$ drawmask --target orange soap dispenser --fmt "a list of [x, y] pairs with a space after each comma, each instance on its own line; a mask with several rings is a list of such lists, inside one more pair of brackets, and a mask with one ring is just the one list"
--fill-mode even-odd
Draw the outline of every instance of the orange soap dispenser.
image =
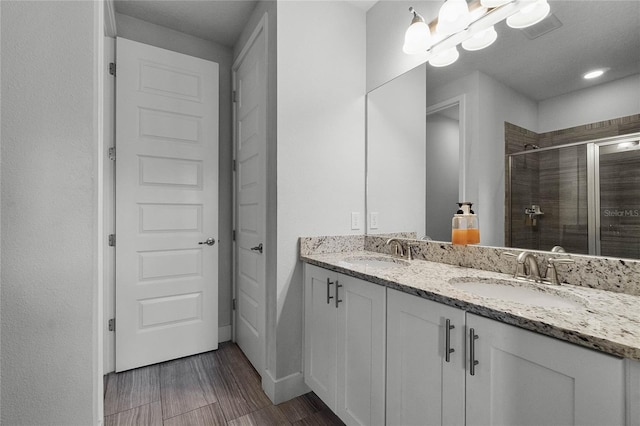
[[474, 212], [471, 208], [473, 203], [468, 203], [469, 213], [467, 217], [467, 244], [479, 244], [480, 242], [479, 225], [478, 218]]
[[[454, 215], [452, 219], [452, 244], [459, 245], [467, 245], [467, 217], [469, 212], [468, 208], [469, 206], [464, 203], [458, 203], [459, 208]], [[465, 215], [465, 206], [467, 210]]]

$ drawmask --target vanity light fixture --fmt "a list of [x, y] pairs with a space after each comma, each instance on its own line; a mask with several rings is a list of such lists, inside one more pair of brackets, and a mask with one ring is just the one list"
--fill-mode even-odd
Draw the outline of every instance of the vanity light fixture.
[[550, 11], [550, 7], [547, 0], [535, 0], [531, 1], [528, 1], [526, 7], [525, 7], [517, 13], [507, 18], [506, 22], [509, 27], [517, 29], [525, 28], [534, 25], [538, 23], [547, 17]]
[[596, 69], [598, 70], [593, 70], [588, 72], [583, 75], [583, 78], [588, 80], [597, 78], [601, 76], [605, 73], [606, 70], [604, 69]]
[[487, 47], [497, 40], [497, 33], [493, 25], [485, 30], [477, 33], [462, 42], [462, 46], [465, 50], [470, 51], [474, 51], [483, 49]]
[[436, 27], [436, 32], [442, 36], [451, 35], [466, 29], [471, 22], [471, 15], [466, 0], [446, 0], [439, 10], [438, 19]]
[[423, 17], [416, 12], [413, 7], [409, 7], [409, 12], [414, 14], [411, 24], [405, 34], [405, 41], [403, 47], [403, 51], [408, 54], [415, 54], [427, 51], [431, 46], [431, 34], [428, 26], [425, 22]]
[[444, 67], [449, 65], [455, 62], [459, 57], [459, 53], [456, 47], [454, 46], [430, 57], [429, 62], [432, 66], [437, 67]]
[[518, 28], [523, 28], [536, 24], [548, 16], [550, 8], [546, 0], [446, 0], [440, 9], [438, 17], [429, 23], [410, 6], [409, 11], [413, 16], [411, 23], [405, 34], [405, 42], [402, 50], [408, 54], [427, 53], [429, 57], [428, 61], [432, 66], [441, 67], [454, 63], [459, 57], [458, 47], [459, 43], [465, 50], [472, 51], [484, 49], [493, 43], [498, 38], [494, 25], [506, 19], [509, 27]]

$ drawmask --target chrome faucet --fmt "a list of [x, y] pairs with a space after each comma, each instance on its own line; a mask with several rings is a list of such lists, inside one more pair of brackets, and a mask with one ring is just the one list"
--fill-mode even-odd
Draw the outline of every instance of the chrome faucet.
[[[547, 265], [544, 278], [541, 276], [535, 254], [527, 251], [524, 251], [519, 254], [515, 254], [510, 252], [503, 252], [502, 254], [509, 256], [517, 257], [516, 269], [514, 274], [514, 278], [527, 278], [542, 283], [548, 283], [556, 285], [560, 285], [560, 280], [558, 276], [556, 265], [574, 263], [574, 259], [564, 258], [555, 258], [549, 257], [547, 260]], [[554, 252], [560, 254], [565, 253], [556, 249]]]
[[394, 244], [395, 246], [394, 252], [395, 256], [404, 257], [404, 250], [401, 243], [400, 242], [397, 238], [391, 238], [387, 240], [386, 245], [389, 245]]
[[525, 277], [532, 279], [536, 282], [542, 282], [536, 257], [533, 253], [524, 251], [517, 256], [517, 265], [518, 265], [516, 269], [515, 278], [518, 278], [518, 274], [519, 270], [523, 271]]
[[542, 282], [536, 257], [536, 255], [528, 251], [524, 251], [516, 255], [515, 253], [507, 252], [503, 252], [504, 255], [516, 257], [517, 258], [516, 267], [514, 274], [514, 278], [526, 278], [534, 280], [536, 282]]

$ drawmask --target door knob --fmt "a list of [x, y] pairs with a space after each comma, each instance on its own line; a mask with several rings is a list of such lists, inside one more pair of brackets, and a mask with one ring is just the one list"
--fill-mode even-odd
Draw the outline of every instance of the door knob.
[[205, 245], [213, 246], [215, 243], [215, 239], [213, 238], [209, 238], [205, 241], [202, 241], [197, 244], [202, 245], [207, 244]]
[[257, 251], [262, 254], [263, 252], [263, 245], [261, 242], [258, 246], [254, 247], [251, 248], [252, 251]]

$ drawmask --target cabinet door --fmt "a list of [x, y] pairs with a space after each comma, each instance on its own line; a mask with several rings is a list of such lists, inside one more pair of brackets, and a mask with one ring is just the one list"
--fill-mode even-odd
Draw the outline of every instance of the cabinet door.
[[338, 360], [337, 415], [348, 425], [383, 425], [385, 420], [385, 310], [386, 293], [385, 287], [363, 281], [349, 276], [339, 275], [337, 280], [342, 287], [338, 287], [339, 306], [338, 311]]
[[624, 360], [471, 314], [466, 314], [467, 330], [473, 329], [478, 338], [474, 343], [476, 360], [475, 375], [466, 377], [467, 425], [620, 425], [625, 423], [624, 386]]
[[304, 372], [305, 382], [329, 408], [336, 411], [337, 360], [337, 311], [333, 298], [337, 274], [312, 265], [306, 264], [305, 269], [305, 345]]
[[[387, 425], [464, 425], [464, 382], [465, 378], [464, 333], [464, 311], [394, 290], [389, 289], [387, 293]], [[450, 347], [454, 350], [448, 363], [445, 357], [446, 319], [456, 328], [450, 329]]]

